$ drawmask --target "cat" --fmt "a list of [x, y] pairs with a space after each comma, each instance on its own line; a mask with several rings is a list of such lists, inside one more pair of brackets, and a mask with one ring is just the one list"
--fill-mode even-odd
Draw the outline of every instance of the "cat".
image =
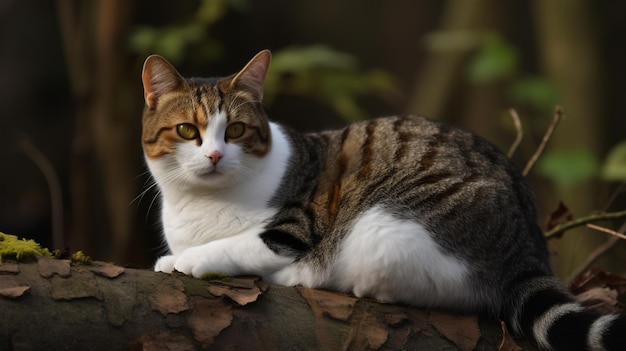
[[618, 315], [600, 315], [580, 307], [551, 271], [545, 239], [537, 223], [533, 197], [522, 175], [495, 146], [475, 135], [439, 122], [415, 116], [395, 116], [354, 123], [340, 130], [303, 134], [269, 121], [262, 104], [264, 83], [271, 59], [270, 51], [259, 52], [240, 72], [225, 78], [184, 78], [163, 58], [154, 54], [146, 59], [142, 74], [145, 103], [143, 118], [142, 144], [147, 165], [161, 192], [163, 233], [171, 254], [158, 258], [154, 270], [164, 272], [178, 271], [198, 277], [213, 271], [229, 275], [255, 274], [274, 284], [329, 289], [387, 302], [491, 316], [505, 321], [511, 331], [534, 340], [541, 348], [563, 350], [626, 350], [626, 317]]

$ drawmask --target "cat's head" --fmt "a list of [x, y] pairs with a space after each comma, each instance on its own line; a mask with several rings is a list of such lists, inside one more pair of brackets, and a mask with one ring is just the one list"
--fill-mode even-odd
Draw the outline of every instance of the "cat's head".
[[262, 107], [263, 86], [271, 57], [270, 51], [265, 50], [256, 55], [240, 72], [225, 78], [201, 79], [184, 79], [169, 62], [156, 54], [147, 58], [144, 64], [142, 76], [145, 102], [143, 117], [142, 142], [144, 153], [152, 174], [161, 186], [171, 184], [179, 188], [190, 188], [224, 189], [253, 176], [272, 146], [269, 123]]

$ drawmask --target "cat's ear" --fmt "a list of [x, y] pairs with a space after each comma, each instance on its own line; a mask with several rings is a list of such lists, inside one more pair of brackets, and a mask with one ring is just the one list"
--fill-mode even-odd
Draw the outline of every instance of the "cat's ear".
[[145, 102], [148, 107], [152, 108], [156, 107], [159, 98], [166, 93], [181, 89], [186, 86], [186, 82], [173, 66], [165, 59], [158, 55], [151, 55], [146, 60], [143, 67], [142, 76]]
[[231, 82], [231, 87], [237, 86], [251, 93], [255, 100], [262, 101], [263, 95], [263, 89], [265, 80], [269, 67], [271, 59], [271, 52], [268, 50], [263, 50], [253, 57], [241, 71], [237, 73]]

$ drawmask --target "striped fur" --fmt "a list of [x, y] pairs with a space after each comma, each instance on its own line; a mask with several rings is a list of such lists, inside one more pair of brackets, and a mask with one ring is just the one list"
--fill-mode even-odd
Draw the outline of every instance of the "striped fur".
[[[167, 61], [154, 55], [145, 61], [143, 76], [146, 105], [143, 118], [143, 145], [147, 163], [162, 193], [164, 235], [171, 253], [159, 259], [154, 269], [167, 272], [176, 270], [197, 276], [214, 271], [230, 274], [257, 274], [274, 283], [340, 290], [385, 301], [485, 315], [504, 320], [514, 333], [532, 338], [542, 349], [569, 350], [624, 350], [625, 317], [614, 315], [599, 315], [581, 308], [552, 273], [543, 234], [537, 225], [533, 198], [520, 173], [499, 150], [479, 137], [448, 125], [413, 116], [396, 116], [355, 123], [341, 130], [302, 134], [268, 121], [262, 107], [263, 85], [271, 55], [264, 50], [234, 76], [214, 79], [183, 79]], [[228, 127], [241, 122], [245, 127], [241, 135], [229, 138]], [[197, 131], [191, 139], [177, 130], [182, 123]], [[220, 154], [218, 163], [209, 156]]]

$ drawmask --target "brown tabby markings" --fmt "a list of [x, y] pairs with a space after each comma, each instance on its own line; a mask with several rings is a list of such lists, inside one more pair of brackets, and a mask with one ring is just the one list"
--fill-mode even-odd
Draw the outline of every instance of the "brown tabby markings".
[[228, 123], [239, 121], [245, 123], [246, 127], [244, 135], [236, 140], [227, 140], [227, 142], [238, 142], [245, 152], [261, 157], [266, 155], [270, 147], [270, 134], [268, 124], [258, 122], [258, 110], [262, 108], [260, 102], [256, 101], [252, 95], [244, 91], [236, 91], [231, 85], [232, 78], [216, 82], [200, 79], [188, 79], [179, 90], [166, 93], [159, 98], [159, 103], [151, 107], [146, 107], [144, 114], [143, 142], [147, 156], [154, 159], [162, 157], [175, 151], [177, 143], [188, 142], [177, 135], [176, 126], [182, 123], [190, 123], [197, 127], [200, 133], [200, 137], [194, 141], [199, 146], [202, 142], [205, 131], [212, 115], [219, 111], [225, 111]]

